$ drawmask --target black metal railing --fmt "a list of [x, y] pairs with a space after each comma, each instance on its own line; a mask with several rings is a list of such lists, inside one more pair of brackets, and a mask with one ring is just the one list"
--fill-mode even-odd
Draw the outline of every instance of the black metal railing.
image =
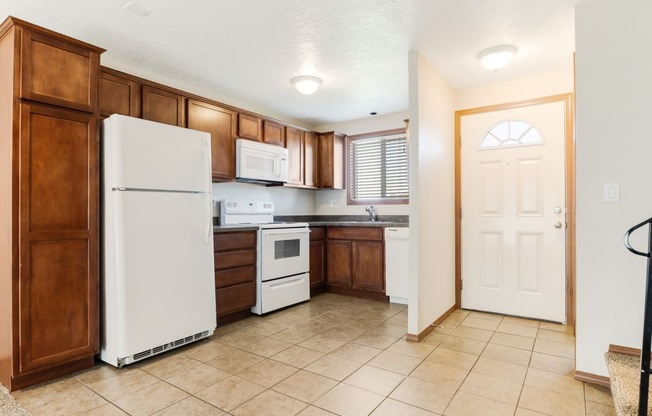
[[[647, 416], [649, 387], [650, 367], [650, 353], [652, 341], [652, 259], [651, 255], [652, 245], [652, 218], [641, 223], [636, 225], [627, 231], [624, 238], [625, 245], [629, 251], [640, 256], [647, 257], [647, 264], [646, 287], [644, 318], [642, 347], [641, 352], [639, 404], [638, 416]], [[647, 252], [642, 252], [633, 248], [630, 243], [630, 237], [633, 232], [646, 225], [650, 225], [648, 233], [648, 248]]]

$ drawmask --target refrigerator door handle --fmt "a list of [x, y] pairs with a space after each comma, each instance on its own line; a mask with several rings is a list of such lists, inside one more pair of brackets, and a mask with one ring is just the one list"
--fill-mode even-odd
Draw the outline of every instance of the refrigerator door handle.
[[211, 241], [212, 229], [213, 222], [212, 213], [212, 197], [210, 193], [206, 193], [205, 196], [207, 200], [206, 207], [207, 205], [207, 220], [206, 239], [206, 243], [210, 243]]

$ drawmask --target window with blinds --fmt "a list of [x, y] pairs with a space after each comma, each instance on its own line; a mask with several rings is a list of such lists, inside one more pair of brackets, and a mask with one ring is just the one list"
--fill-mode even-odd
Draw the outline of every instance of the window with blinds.
[[349, 201], [355, 203], [406, 203], [409, 197], [408, 174], [408, 158], [407, 139], [405, 134], [387, 136], [356, 138], [349, 141]]

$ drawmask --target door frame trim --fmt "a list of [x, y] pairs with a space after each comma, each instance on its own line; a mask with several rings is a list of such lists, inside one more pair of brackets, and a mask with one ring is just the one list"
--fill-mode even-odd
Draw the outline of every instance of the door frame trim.
[[557, 102], [562, 102], [564, 106], [565, 132], [565, 164], [566, 222], [566, 315], [567, 325], [574, 327], [575, 323], [575, 274], [576, 270], [575, 247], [576, 234], [575, 229], [576, 199], [575, 182], [575, 151], [574, 108], [574, 93], [567, 93], [519, 101], [459, 110], [455, 112], [455, 303], [457, 308], [461, 308], [461, 246], [461, 120], [463, 116], [512, 109]]

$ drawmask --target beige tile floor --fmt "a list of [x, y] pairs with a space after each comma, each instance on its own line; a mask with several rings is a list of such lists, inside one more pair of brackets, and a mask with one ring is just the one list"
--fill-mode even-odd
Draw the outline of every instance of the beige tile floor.
[[120, 370], [102, 364], [69, 377], [16, 392], [13, 396], [35, 416], [42, 415], [197, 415], [271, 416], [282, 415], [320, 416], [325, 415], [359, 416], [496, 415], [524, 416], [547, 415], [616, 415], [608, 389], [574, 380], [574, 337], [566, 326], [496, 315], [458, 310], [420, 343], [405, 342], [407, 310], [401, 306], [329, 294], [316, 296], [309, 302], [263, 317], [253, 317], [219, 329], [213, 337]]

